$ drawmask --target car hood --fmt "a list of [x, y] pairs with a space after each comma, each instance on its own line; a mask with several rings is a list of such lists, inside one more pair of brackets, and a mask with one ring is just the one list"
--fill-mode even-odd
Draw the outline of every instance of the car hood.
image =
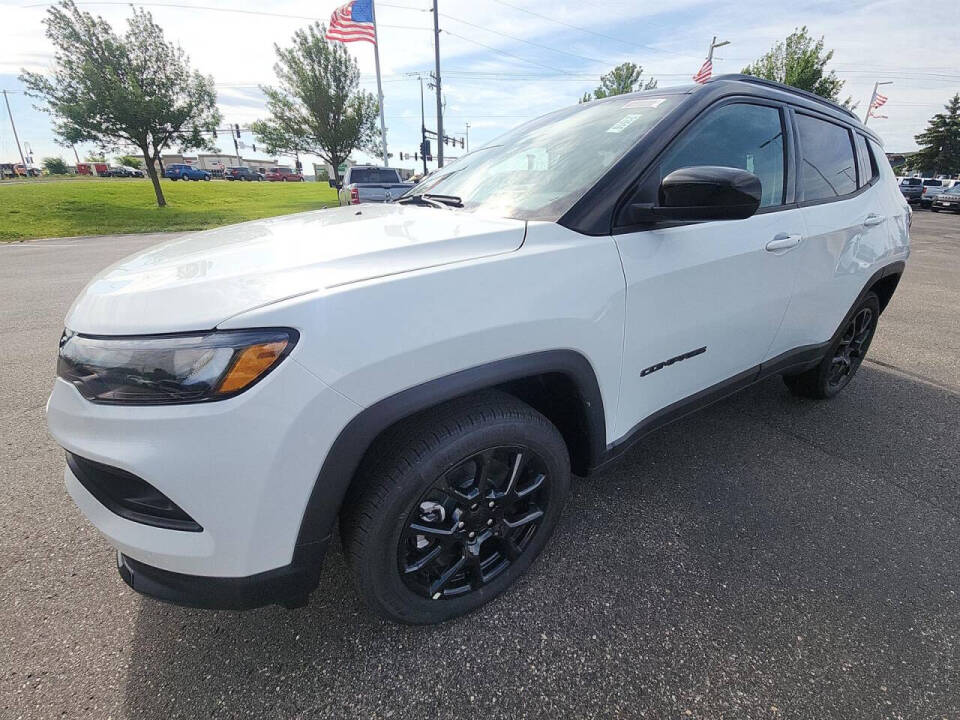
[[193, 234], [161, 244], [116, 263], [96, 276], [77, 298], [66, 317], [66, 327], [77, 332], [106, 335], [159, 333], [209, 329], [237, 314], [298, 295], [379, 277], [509, 252], [517, 249], [524, 242], [525, 222], [518, 220], [487, 217], [458, 210], [388, 204], [343, 207], [255, 221]]

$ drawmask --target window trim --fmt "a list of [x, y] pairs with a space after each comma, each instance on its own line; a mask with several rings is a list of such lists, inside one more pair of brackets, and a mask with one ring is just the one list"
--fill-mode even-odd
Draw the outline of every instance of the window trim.
[[[870, 146], [869, 140], [865, 134], [854, 131], [854, 145], [857, 156], [858, 178], [858, 189], [868, 186], [879, 174], [879, 165], [876, 161]], [[866, 153], [866, 163], [870, 170], [871, 175], [869, 180], [861, 185], [859, 176], [860, 168], [860, 149], [857, 143], [857, 138], [862, 139]]]
[[[801, 165], [799, 161], [803, 156], [803, 150], [796, 115], [800, 114], [838, 126], [846, 131], [854, 154], [854, 161], [857, 168], [857, 175], [859, 179], [859, 165], [857, 161], [858, 154], [853, 134], [858, 133], [863, 135], [868, 142], [868, 150], [870, 149], [869, 142], [869, 136], [852, 127], [833, 118], [810, 110], [804, 107], [791, 106], [792, 121], [794, 125], [797, 146], [796, 181], [796, 191], [798, 196], [802, 193], [801, 174]], [[840, 196], [810, 200], [797, 200], [797, 206], [802, 208], [815, 206], [847, 200], [856, 197], [869, 189], [880, 180], [879, 162], [876, 162], [877, 175], [872, 178], [870, 182], [857, 188], [852, 192]]]
[[796, 167], [797, 151], [796, 131], [788, 114], [791, 108], [785, 103], [774, 99], [749, 95], [734, 95], [724, 97], [706, 107], [679, 130], [656, 154], [638, 176], [637, 180], [630, 184], [614, 205], [611, 221], [611, 235], [635, 233], [657, 228], [678, 227], [715, 221], [664, 221], [627, 225], [618, 223], [621, 212], [629, 201], [659, 167], [665, 155], [672, 150], [677, 143], [707, 115], [729, 105], [754, 105], [772, 108], [778, 111], [784, 140], [783, 203], [758, 209], [754, 215], [797, 209], [796, 196], [796, 175], [791, 169]]

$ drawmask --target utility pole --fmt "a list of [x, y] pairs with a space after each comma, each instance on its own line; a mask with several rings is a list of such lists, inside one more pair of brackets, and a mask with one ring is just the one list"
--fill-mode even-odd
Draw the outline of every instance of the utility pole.
[[435, 78], [437, 117], [437, 150], [438, 168], [442, 168], [444, 163], [443, 154], [443, 136], [444, 138], [442, 111], [442, 98], [440, 64], [439, 37], [439, 24], [437, 0], [433, 0], [433, 15], [435, 39]]
[[466, 121], [465, 128], [465, 153], [470, 153], [469, 146], [469, 135], [470, 123]]
[[[21, 162], [26, 170], [26, 163], [20, 143], [11, 110], [8, 97], [7, 90], [3, 90], [3, 93], [13, 133], [17, 144], [19, 154], [21, 158]], [[439, 70], [439, 55], [437, 61], [437, 66]], [[439, 94], [438, 96], [438, 108], [439, 106]], [[436, 2], [434, 2], [434, 6], [436, 6]]]
[[715, 49], [726, 45], [730, 44], [730, 41], [722, 41], [718, 43], [714, 35], [708, 50], [707, 61], [712, 64], [713, 53]]
[[375, 54], [375, 65], [377, 81], [379, 109], [380, 113], [381, 140], [383, 161], [385, 167], [389, 167], [389, 161], [387, 147], [384, 108], [384, 98], [382, 89], [379, 56], [379, 35], [377, 30], [376, 21], [375, 3], [371, 0], [371, 10], [375, 36], [374, 48]]
[[426, 151], [425, 153], [426, 141], [425, 114], [423, 80], [422, 75], [417, 75], [420, 83], [421, 107], [421, 139], [420, 150], [422, 155], [423, 165], [423, 170], [424, 174], [428, 173]]
[[893, 84], [893, 81], [875, 82], [875, 83], [867, 109], [864, 117], [863, 124], [866, 126], [872, 110], [874, 102], [876, 98], [879, 85], [886, 85]]

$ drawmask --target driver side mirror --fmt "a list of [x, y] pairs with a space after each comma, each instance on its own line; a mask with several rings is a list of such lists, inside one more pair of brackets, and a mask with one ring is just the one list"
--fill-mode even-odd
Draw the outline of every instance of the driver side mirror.
[[745, 170], [720, 166], [695, 166], [678, 169], [667, 175], [660, 184], [657, 204], [635, 203], [628, 207], [626, 215], [629, 222], [637, 224], [665, 221], [698, 221], [743, 219], [751, 217], [759, 208], [762, 196], [761, 181], [756, 175]]

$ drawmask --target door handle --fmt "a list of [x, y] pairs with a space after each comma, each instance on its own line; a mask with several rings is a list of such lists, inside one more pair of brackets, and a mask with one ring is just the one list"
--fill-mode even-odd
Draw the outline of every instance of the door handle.
[[863, 226], [870, 227], [878, 225], [882, 223], [885, 219], [883, 216], [872, 213], [867, 216], [863, 222]]
[[799, 234], [794, 234], [780, 233], [767, 243], [765, 247], [766, 251], [775, 251], [789, 249], [799, 245], [803, 237]]

